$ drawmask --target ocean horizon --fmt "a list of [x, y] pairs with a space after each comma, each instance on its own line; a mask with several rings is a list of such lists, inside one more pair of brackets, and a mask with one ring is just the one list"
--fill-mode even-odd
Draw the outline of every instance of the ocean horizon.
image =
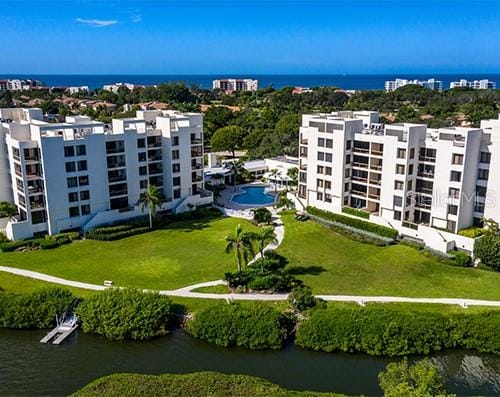
[[348, 90], [363, 90], [384, 89], [385, 80], [393, 80], [397, 78], [426, 80], [432, 78], [443, 81], [444, 90], [449, 88], [450, 82], [462, 79], [473, 80], [486, 79], [500, 83], [500, 73], [480, 73], [446, 74], [439, 73], [433, 74], [424, 74], [0, 74], [0, 79], [33, 79], [42, 81], [48, 86], [87, 86], [91, 89], [100, 88], [104, 85], [122, 82], [144, 85], [153, 85], [165, 82], [183, 82], [189, 85], [195, 84], [207, 89], [212, 88], [212, 80], [220, 78], [250, 78], [259, 80], [259, 88], [269, 87], [280, 88], [288, 86], [311, 87], [328, 86]]

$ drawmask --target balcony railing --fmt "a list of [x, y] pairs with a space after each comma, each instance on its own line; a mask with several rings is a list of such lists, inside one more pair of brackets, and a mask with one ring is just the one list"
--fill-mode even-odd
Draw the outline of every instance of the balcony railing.
[[420, 170], [417, 174], [418, 177], [429, 178], [434, 178], [434, 173], [430, 172], [421, 172]]
[[426, 162], [433, 162], [433, 164], [436, 160], [436, 158], [434, 157], [424, 156], [420, 155], [419, 157], [419, 161]]
[[352, 162], [354, 163], [352, 163], [354, 167], [364, 168], [367, 169], [368, 167], [368, 163]]
[[410, 228], [416, 230], [418, 229], [418, 225], [414, 223], [406, 221], [403, 221], [402, 224], [403, 228], [404, 227]]
[[194, 138], [195, 139], [191, 138], [191, 145], [198, 145], [203, 143], [203, 140], [202, 139]]
[[351, 194], [359, 195], [365, 197], [366, 197], [367, 193], [362, 191], [355, 190], [351, 190]]
[[369, 149], [353, 146], [355, 147], [353, 149], [356, 154], [356, 152], [359, 153], [363, 153], [367, 154], [369, 153]]

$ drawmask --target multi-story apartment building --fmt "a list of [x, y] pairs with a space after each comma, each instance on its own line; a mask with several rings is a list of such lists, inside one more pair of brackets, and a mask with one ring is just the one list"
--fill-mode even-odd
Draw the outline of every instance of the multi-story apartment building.
[[469, 81], [465, 79], [461, 79], [461, 80], [453, 82], [450, 83], [450, 89], [462, 87], [472, 88], [475, 89], [496, 89], [496, 82], [491, 81], [486, 79], [479, 80]]
[[242, 91], [257, 91], [258, 87], [258, 80], [246, 79], [218, 79], [213, 81], [213, 89], [219, 89], [227, 92]]
[[160, 211], [182, 212], [212, 202], [212, 195], [204, 190], [203, 175], [203, 122], [201, 114], [170, 111], [138, 111], [135, 118], [114, 119], [110, 125], [94, 121], [85, 116], [68, 116], [65, 123], [47, 123], [43, 121], [41, 109], [0, 109], [0, 199], [12, 200], [18, 208], [19, 215], [8, 223], [5, 230], [9, 238], [18, 239], [46, 233], [51, 234], [76, 229], [85, 231], [93, 227], [142, 215], [139, 203], [140, 194], [151, 184], [159, 187], [165, 196]]
[[0, 80], [0, 91], [27, 91], [37, 87], [43, 86], [41, 82], [35, 80], [25, 79], [10, 79], [6, 80]]
[[124, 87], [132, 91], [136, 88], [142, 88], [145, 86], [129, 83], [124, 83], [120, 82], [118, 83], [111, 84], [105, 85], [103, 86], [103, 90], [108, 91], [110, 91], [114, 93], [117, 93], [120, 88]]
[[394, 91], [399, 88], [408, 85], [419, 85], [423, 87], [431, 90], [442, 91], [443, 87], [443, 82], [439, 80], [434, 79], [434, 78], [426, 80], [417, 80], [399, 79], [389, 81], [385, 81], [385, 90], [388, 92]]
[[455, 127], [436, 129], [429, 129], [424, 125], [406, 123], [387, 125], [378, 123], [378, 113], [361, 111], [326, 114], [303, 115], [300, 131], [300, 153], [298, 199], [299, 203], [338, 213], [345, 207], [356, 208], [370, 212], [370, 221], [395, 228], [403, 235], [421, 239], [431, 247], [445, 252], [454, 248], [472, 251], [473, 241], [456, 234], [459, 230], [480, 223], [483, 216], [500, 222], [500, 206], [496, 201], [500, 196], [500, 119], [483, 121], [480, 128]]

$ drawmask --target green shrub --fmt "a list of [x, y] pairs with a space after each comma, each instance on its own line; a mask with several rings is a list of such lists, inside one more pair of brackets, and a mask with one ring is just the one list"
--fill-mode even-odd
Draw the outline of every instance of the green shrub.
[[49, 328], [55, 325], [55, 319], [56, 315], [60, 315], [66, 311], [75, 299], [71, 292], [65, 289], [52, 287], [43, 289], [32, 293], [24, 294], [0, 293], [0, 327], [7, 328], [27, 329], [38, 328]]
[[71, 241], [76, 240], [80, 238], [80, 233], [75, 231], [73, 232], [65, 232], [57, 234], [51, 235], [47, 235], [46, 234], [45, 239], [52, 240], [58, 240], [56, 241], [63, 240], [69, 240]]
[[448, 254], [449, 254], [453, 257], [448, 261], [449, 264], [460, 267], [467, 267], [471, 265], [472, 259], [468, 254], [462, 251], [449, 251]]
[[237, 346], [253, 349], [280, 349], [291, 328], [290, 319], [285, 316], [272, 306], [261, 302], [253, 302], [244, 304], [237, 303], [213, 305], [196, 314], [193, 320], [188, 323], [188, 329], [195, 337], [224, 347]]
[[6, 235], [2, 232], [0, 232], [0, 243], [8, 242], [10, 241]]
[[422, 250], [425, 248], [425, 244], [423, 241], [413, 238], [405, 236], [400, 240], [400, 244], [414, 248], [418, 250]]
[[11, 252], [21, 248], [38, 247], [40, 244], [40, 239], [31, 239], [27, 240], [22, 240], [10, 241], [2, 243], [0, 243], [0, 250], [3, 252]]
[[378, 246], [387, 246], [393, 244], [394, 240], [386, 237], [382, 237], [378, 235], [358, 229], [356, 229], [350, 226], [341, 224], [330, 224], [325, 225], [336, 233], [344, 236], [352, 240], [354, 240], [364, 244], [372, 244]]
[[290, 391], [260, 378], [244, 375], [231, 375], [212, 372], [198, 372], [189, 374], [170, 374], [154, 375], [132, 374], [119, 374], [109, 375], [94, 381], [75, 393], [71, 397], [109, 397], [124, 396], [147, 397], [199, 397], [203, 396], [220, 397], [226, 396], [251, 397], [343, 397], [339, 394], [303, 391]]
[[55, 240], [47, 239], [43, 239], [45, 240], [41, 240], [39, 243], [40, 248], [44, 250], [47, 249], [52, 249], [56, 248], [60, 245], [59, 241]]
[[302, 311], [317, 307], [323, 307], [325, 304], [325, 302], [316, 298], [312, 293], [312, 289], [308, 286], [303, 285], [293, 289], [291, 293], [289, 294], [288, 299], [289, 304], [297, 311]]
[[116, 226], [92, 229], [87, 232], [85, 236], [86, 238], [91, 239], [105, 241], [112, 241], [117, 240], [139, 234], [145, 233], [151, 230], [148, 226], [136, 227], [131, 226], [133, 225], [119, 225], [121, 226]]
[[314, 207], [309, 206], [307, 209], [307, 213], [324, 219], [330, 221], [350, 226], [354, 228], [362, 230], [392, 239], [396, 239], [398, 235], [398, 231], [394, 229], [362, 220], [349, 217], [343, 215], [337, 214], [331, 212], [318, 209]]
[[326, 351], [362, 352], [374, 355], [384, 355], [395, 356], [413, 354], [427, 354], [445, 349], [454, 348], [476, 349], [482, 352], [500, 353], [500, 340], [497, 333], [500, 328], [500, 311], [493, 310], [477, 313], [442, 313], [435, 311], [408, 311], [400, 309], [389, 309], [377, 307], [367, 307], [365, 308], [333, 308], [313, 311], [310, 318], [300, 324], [296, 336], [297, 345], [307, 348]]
[[349, 207], [343, 207], [342, 210], [342, 212], [348, 214], [362, 218], [367, 219], [369, 219], [370, 213], [366, 211], [361, 210]]
[[487, 233], [475, 242], [474, 251], [475, 256], [481, 260], [481, 263], [498, 271], [500, 271], [500, 236], [491, 233]]
[[167, 297], [154, 293], [128, 289], [109, 289], [85, 299], [77, 308], [77, 315], [81, 318], [83, 331], [102, 335], [113, 340], [143, 340], [166, 334], [174, 313], [171, 302]]
[[471, 238], [476, 238], [483, 235], [486, 231], [484, 228], [480, 227], [470, 227], [457, 231], [459, 235]]
[[264, 207], [262, 208], [258, 208], [253, 211], [254, 215], [254, 221], [260, 224], [261, 223], [269, 224], [272, 220], [272, 215], [271, 211]]

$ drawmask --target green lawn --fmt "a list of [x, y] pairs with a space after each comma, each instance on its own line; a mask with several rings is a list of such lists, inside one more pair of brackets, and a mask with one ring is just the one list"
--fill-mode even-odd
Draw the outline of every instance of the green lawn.
[[312, 221], [300, 222], [295, 220], [293, 215], [284, 215], [283, 219], [285, 226], [285, 241], [278, 251], [288, 259], [290, 268], [295, 266], [299, 277], [318, 294], [383, 295], [418, 297], [470, 298], [500, 300], [500, 273], [480, 269], [452, 267], [421, 255], [416, 249], [401, 245], [382, 247], [357, 242], [336, 234], [327, 228]]
[[79, 241], [51, 250], [44, 250], [22, 253], [18, 252], [0, 253], [0, 264], [37, 271], [71, 280], [82, 281], [102, 285], [104, 280], [112, 280], [116, 286], [158, 289], [174, 289], [201, 282], [214, 280], [222, 278], [224, 273], [236, 269], [234, 255], [224, 254], [225, 236], [233, 232], [238, 223], [242, 223], [247, 230], [255, 228], [248, 222], [240, 219], [228, 218], [204, 219], [203, 220], [176, 222], [166, 228], [112, 242], [107, 242], [91, 240]]

